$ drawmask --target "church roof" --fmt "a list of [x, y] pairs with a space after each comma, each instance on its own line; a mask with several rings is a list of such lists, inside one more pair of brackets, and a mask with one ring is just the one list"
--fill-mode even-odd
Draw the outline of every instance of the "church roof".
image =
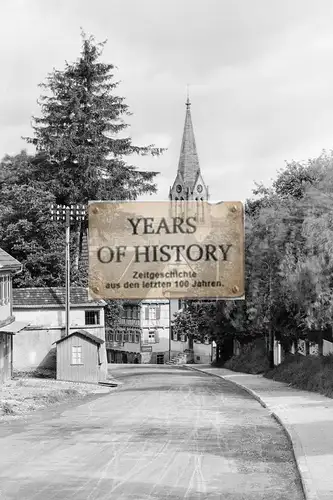
[[186, 107], [186, 114], [180, 155], [178, 167], [178, 171], [181, 175], [185, 184], [192, 186], [195, 182], [200, 171], [199, 161], [197, 152], [196, 145], [193, 128], [190, 107], [190, 103], [189, 98], [187, 98]]

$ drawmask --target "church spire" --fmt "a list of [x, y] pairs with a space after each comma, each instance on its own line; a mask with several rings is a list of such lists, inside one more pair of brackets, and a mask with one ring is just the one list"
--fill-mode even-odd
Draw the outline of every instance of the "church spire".
[[169, 199], [177, 201], [180, 200], [208, 200], [209, 196], [208, 192], [208, 188], [205, 184], [201, 174], [192, 122], [190, 107], [191, 105], [189, 97], [188, 88], [187, 90], [186, 111], [185, 122], [178, 165], [178, 168], [175, 180], [169, 192]]
[[181, 175], [185, 184], [192, 187], [194, 184], [200, 171], [199, 161], [196, 146], [195, 138], [193, 128], [190, 108], [191, 104], [189, 99], [189, 95], [187, 92], [186, 111], [185, 121], [180, 156], [178, 166], [178, 171]]

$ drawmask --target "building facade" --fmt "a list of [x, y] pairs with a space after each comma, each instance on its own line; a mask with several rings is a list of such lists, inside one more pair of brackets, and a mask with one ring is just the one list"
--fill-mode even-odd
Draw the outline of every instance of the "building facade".
[[[53, 344], [65, 336], [65, 288], [59, 287], [37, 287], [33, 288], [21, 288], [13, 290], [13, 310], [18, 320], [26, 322], [28, 325], [14, 339], [14, 368], [21, 370], [40, 368], [55, 368], [55, 354], [56, 350]], [[104, 313], [105, 301], [90, 301], [88, 295], [88, 289], [81, 287], [71, 287], [70, 296], [70, 333], [79, 330], [84, 330], [103, 340], [101, 348], [102, 370], [107, 371], [107, 363], [105, 345], [105, 318]]]
[[13, 365], [13, 336], [21, 330], [26, 324], [16, 320], [13, 310], [12, 283], [12, 279], [15, 274], [21, 271], [22, 266], [19, 262], [6, 252], [0, 248], [0, 383], [6, 382], [8, 380], [12, 377]]
[[113, 328], [106, 328], [106, 345], [107, 359], [108, 363], [141, 363], [141, 332], [140, 317], [141, 305], [139, 300], [132, 300], [130, 301], [124, 301], [122, 305], [122, 314], [119, 323]]

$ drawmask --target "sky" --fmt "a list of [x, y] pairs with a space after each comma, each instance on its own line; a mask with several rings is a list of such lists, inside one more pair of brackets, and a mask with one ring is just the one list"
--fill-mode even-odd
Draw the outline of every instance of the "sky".
[[185, 116], [186, 92], [189, 83], [192, 118], [202, 175], [209, 189], [212, 200], [243, 200], [250, 196], [256, 181], [269, 185], [287, 161], [302, 161], [319, 156], [323, 149], [331, 150], [333, 142], [333, 1], [326, 0], [169, 0], [2, 0], [0, 7], [1, 29], [0, 78], [0, 156], [19, 153], [23, 149], [34, 151], [21, 137], [32, 135], [31, 115], [41, 115], [36, 101], [42, 92], [38, 85], [54, 68], [63, 69], [66, 60], [71, 63], [79, 57], [81, 46], [80, 27], [100, 41], [108, 39], [101, 60], [116, 65], [115, 78], [121, 82], [116, 93], [125, 97], [131, 112], [127, 131], [136, 145], [154, 144], [158, 147], [168, 148], [161, 158], [134, 158], [135, 165], [146, 170], [159, 171], [157, 194], [144, 199], [165, 200], [176, 175]]

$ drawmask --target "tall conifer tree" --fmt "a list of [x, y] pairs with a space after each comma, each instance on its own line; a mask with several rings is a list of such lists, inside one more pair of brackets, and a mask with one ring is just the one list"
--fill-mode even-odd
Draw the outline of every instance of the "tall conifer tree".
[[128, 127], [123, 118], [131, 114], [123, 98], [114, 94], [119, 82], [115, 81], [112, 72], [115, 66], [99, 61], [106, 42], [97, 43], [93, 36], [88, 37], [82, 32], [82, 48], [80, 58], [75, 62], [70, 64], [66, 62], [65, 69], [61, 71], [55, 69], [40, 86], [49, 93], [40, 97], [42, 117], [33, 117], [34, 138], [25, 137], [28, 143], [34, 144], [38, 152], [42, 177], [50, 183], [58, 203], [66, 204], [73, 203], [84, 203], [92, 199], [135, 199], [142, 194], [156, 192], [156, 185], [154, 179], [157, 173], [140, 171], [125, 161], [131, 154], [159, 156], [163, 150], [152, 145], [141, 147], [133, 145], [130, 137], [118, 137]]

